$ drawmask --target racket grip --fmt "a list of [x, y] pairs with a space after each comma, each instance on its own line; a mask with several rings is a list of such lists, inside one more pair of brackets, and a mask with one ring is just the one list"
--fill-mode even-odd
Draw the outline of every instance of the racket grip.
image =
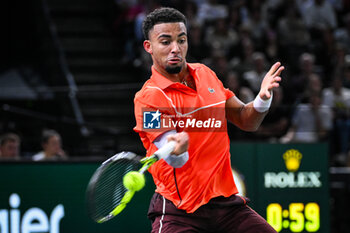
[[155, 152], [154, 155], [156, 155], [159, 159], [163, 159], [168, 157], [173, 151], [176, 145], [176, 142], [174, 141], [170, 141]]

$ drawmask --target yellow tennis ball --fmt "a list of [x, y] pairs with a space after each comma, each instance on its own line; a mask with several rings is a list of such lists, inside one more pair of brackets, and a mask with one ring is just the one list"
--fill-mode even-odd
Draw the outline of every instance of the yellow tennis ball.
[[141, 190], [144, 186], [145, 184], [145, 180], [144, 175], [136, 171], [130, 171], [132, 172], [128, 172], [123, 178], [123, 184], [126, 189], [133, 191], [137, 191]]

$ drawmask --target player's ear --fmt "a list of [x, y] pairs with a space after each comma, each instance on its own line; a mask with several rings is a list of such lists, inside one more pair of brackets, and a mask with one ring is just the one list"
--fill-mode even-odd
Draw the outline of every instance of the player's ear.
[[149, 40], [145, 40], [143, 43], [143, 46], [146, 51], [147, 52], [151, 54], [152, 54], [151, 42]]

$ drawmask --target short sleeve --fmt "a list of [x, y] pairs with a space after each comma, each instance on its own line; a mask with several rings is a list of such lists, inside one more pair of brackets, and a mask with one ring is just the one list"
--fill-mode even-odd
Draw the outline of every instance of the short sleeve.
[[134, 113], [135, 115], [136, 125], [133, 130], [138, 133], [142, 141], [144, 146], [147, 151], [154, 149], [153, 142], [157, 137], [167, 131], [172, 130], [176, 129], [169, 127], [165, 129], [161, 127], [159, 128], [144, 128], [144, 121], [145, 113], [155, 112], [159, 111], [160, 116], [159, 123], [161, 124], [162, 120], [165, 116], [170, 114], [168, 109], [172, 109], [166, 98], [162, 94], [161, 90], [153, 89], [155, 90], [148, 90], [139, 92], [135, 95], [134, 104]]
[[236, 95], [232, 92], [232, 91], [227, 88], [225, 88], [225, 92], [226, 100], [230, 99], [232, 97]]

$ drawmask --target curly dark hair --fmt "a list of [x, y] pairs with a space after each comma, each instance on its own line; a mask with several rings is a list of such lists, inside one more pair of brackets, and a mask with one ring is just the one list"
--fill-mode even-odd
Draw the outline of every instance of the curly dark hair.
[[147, 41], [149, 38], [149, 31], [157, 24], [163, 23], [182, 22], [186, 25], [187, 23], [186, 17], [179, 11], [173, 8], [165, 7], [160, 7], [162, 8], [158, 8], [146, 16], [145, 20], [143, 22], [142, 27], [144, 36]]

